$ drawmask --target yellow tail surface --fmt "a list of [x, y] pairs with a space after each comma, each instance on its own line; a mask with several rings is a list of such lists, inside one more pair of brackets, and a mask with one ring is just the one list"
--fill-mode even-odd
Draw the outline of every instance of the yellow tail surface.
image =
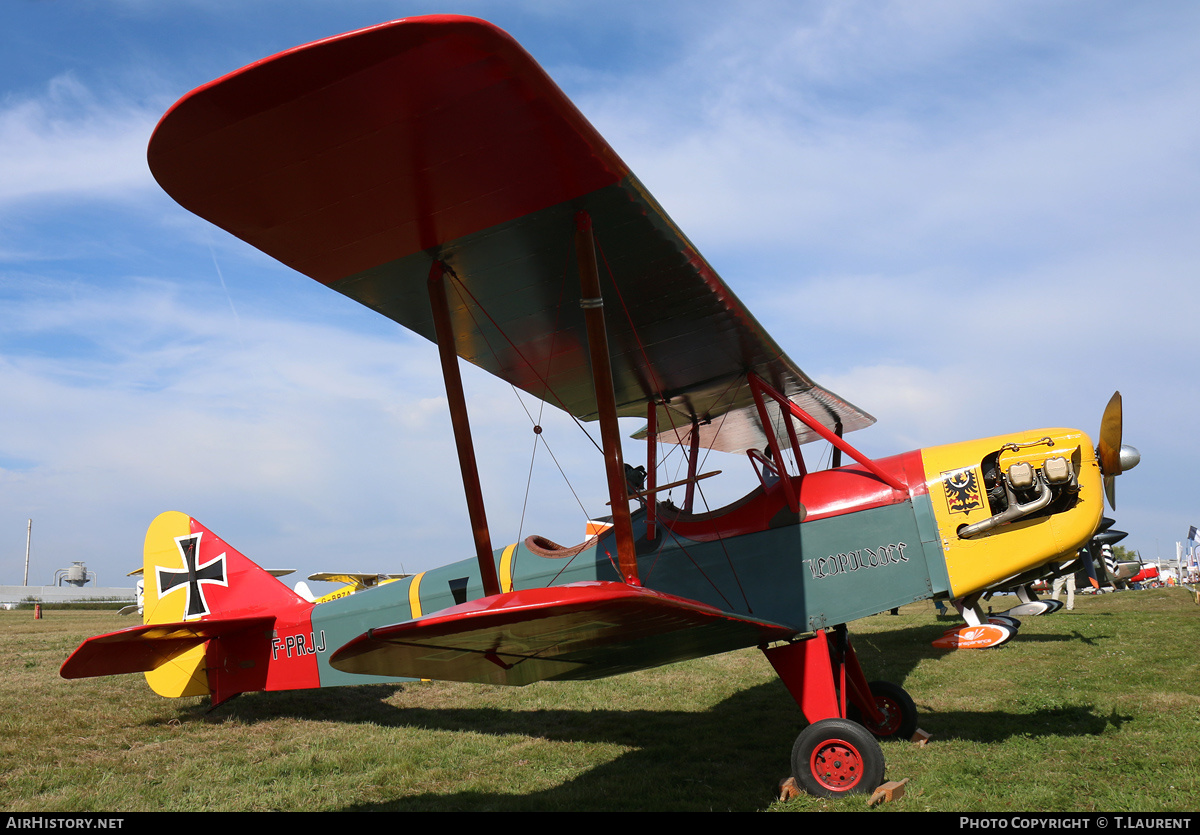
[[[192, 534], [191, 517], [179, 512], [171, 511], [160, 514], [151, 524], [147, 532], [144, 545], [143, 578], [144, 585], [143, 608], [143, 624], [179, 623], [185, 620], [185, 596], [179, 593], [163, 594], [159, 588], [158, 567], [177, 570], [185, 566], [180, 540]], [[165, 697], [175, 697], [205, 695], [210, 693], [205, 661], [206, 645], [202, 644], [184, 653], [152, 671], [145, 673], [146, 680], [155, 693]]]

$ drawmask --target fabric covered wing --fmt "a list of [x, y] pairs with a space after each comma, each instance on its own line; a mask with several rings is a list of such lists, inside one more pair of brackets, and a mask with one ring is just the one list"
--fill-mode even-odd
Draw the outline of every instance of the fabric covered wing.
[[794, 628], [722, 612], [708, 605], [620, 583], [592, 582], [512, 592], [476, 600], [412, 621], [370, 630], [337, 650], [329, 661], [334, 668], [350, 673], [516, 685], [542, 680], [593, 679], [792, 637]]
[[586, 421], [596, 416], [573, 246], [574, 217], [579, 210], [590, 213], [598, 247], [619, 414], [645, 417], [648, 400], [661, 403], [657, 424], [663, 441], [675, 441], [693, 418], [714, 428], [701, 433], [704, 446], [738, 452], [762, 438], [745, 379], [752, 370], [828, 426], [852, 432], [874, 419], [817, 385], [788, 359], [600, 136], [530, 56], [504, 32], [476, 18], [439, 16], [396, 21], [293, 49], [240, 70], [184, 96], [164, 117], [150, 142], [149, 161], [156, 179], [180, 204], [294, 268], [434, 341], [426, 283], [435, 258], [452, 269], [451, 308], [459, 356]]

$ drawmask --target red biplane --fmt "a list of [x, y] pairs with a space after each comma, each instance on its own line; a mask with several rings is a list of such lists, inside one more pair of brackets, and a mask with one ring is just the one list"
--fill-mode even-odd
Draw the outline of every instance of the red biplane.
[[[543, 680], [593, 679], [744, 647], [761, 647], [810, 721], [793, 746], [792, 772], [809, 792], [832, 795], [874, 789], [885, 776], [880, 738], [911, 738], [918, 722], [913, 701], [897, 684], [867, 681], [844, 624], [929, 597], [962, 600], [972, 613], [979, 595], [1072, 554], [1091, 537], [1102, 515], [1102, 478], [1120, 473], [1120, 425], [1106, 421], [1098, 449], [1080, 430], [1042, 429], [870, 459], [843, 439], [874, 418], [810, 380], [770, 337], [620, 159], [532, 58], [507, 34], [479, 19], [439, 16], [396, 21], [289, 50], [227, 75], [186, 95], [161, 119], [149, 146], [154, 177], [180, 204], [298, 271], [424, 336], [438, 345], [475, 544], [475, 558], [317, 603], [299, 596], [184, 513], [163, 513], [146, 534], [144, 625], [87, 640], [62, 666], [65, 678], [141, 671], [163, 695], [210, 694], [215, 705], [241, 692], [424, 678], [517, 685]], [[484, 508], [458, 366], [460, 357], [584, 421], [599, 421], [612, 514], [611, 527], [573, 548], [535, 536], [494, 550]], [[703, 450], [746, 456], [760, 479], [754, 491], [726, 507], [704, 511], [693, 504]], [[655, 457], [661, 445], [681, 446], [689, 462], [682, 507], [665, 500]], [[644, 417], [645, 473], [625, 466], [617, 419]], [[801, 449], [812, 440], [833, 444], [832, 468], [810, 471]], [[958, 632], [963, 643], [982, 637], [971, 623]]]

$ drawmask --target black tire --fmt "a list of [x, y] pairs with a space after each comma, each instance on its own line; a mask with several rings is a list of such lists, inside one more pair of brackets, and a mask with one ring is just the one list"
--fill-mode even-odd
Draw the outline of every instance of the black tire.
[[910, 741], [916, 732], [918, 725], [917, 711], [914, 701], [902, 687], [889, 681], [873, 681], [868, 685], [878, 708], [885, 716], [885, 724], [878, 726], [874, 725], [863, 716], [861, 711], [856, 705], [848, 704], [847, 709], [848, 718], [863, 725], [875, 736], [880, 739], [898, 739], [904, 741]]
[[797, 738], [792, 751], [792, 768], [794, 780], [809, 794], [820, 797], [835, 798], [851, 794], [870, 793], [883, 783], [885, 767], [883, 752], [875, 738], [863, 726], [845, 719], [835, 718], [818, 721], [806, 728]]

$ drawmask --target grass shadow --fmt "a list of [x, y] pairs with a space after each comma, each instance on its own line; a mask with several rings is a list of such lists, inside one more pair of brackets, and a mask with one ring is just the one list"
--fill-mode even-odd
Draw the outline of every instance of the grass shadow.
[[[743, 689], [706, 710], [586, 709], [559, 708], [524, 710], [498, 706], [453, 707], [396, 706], [388, 701], [413, 685], [370, 685], [315, 691], [249, 694], [209, 712], [203, 704], [180, 708], [180, 719], [261, 723], [283, 718], [371, 725], [376, 727], [548, 740], [555, 742], [620, 746], [624, 751], [609, 761], [587, 769], [546, 790], [417, 792], [375, 803], [346, 805], [345, 811], [557, 811], [564, 810], [757, 811], [770, 806], [780, 780], [789, 775], [791, 746], [806, 720], [780, 681], [771, 681]], [[963, 740], [984, 743], [1042, 736], [1096, 736], [1131, 719], [1127, 716], [1101, 716], [1092, 705], [1063, 705], [1020, 711], [958, 711], [922, 714], [921, 725], [940, 741]], [[885, 758], [891, 746], [903, 743], [884, 743]]]

